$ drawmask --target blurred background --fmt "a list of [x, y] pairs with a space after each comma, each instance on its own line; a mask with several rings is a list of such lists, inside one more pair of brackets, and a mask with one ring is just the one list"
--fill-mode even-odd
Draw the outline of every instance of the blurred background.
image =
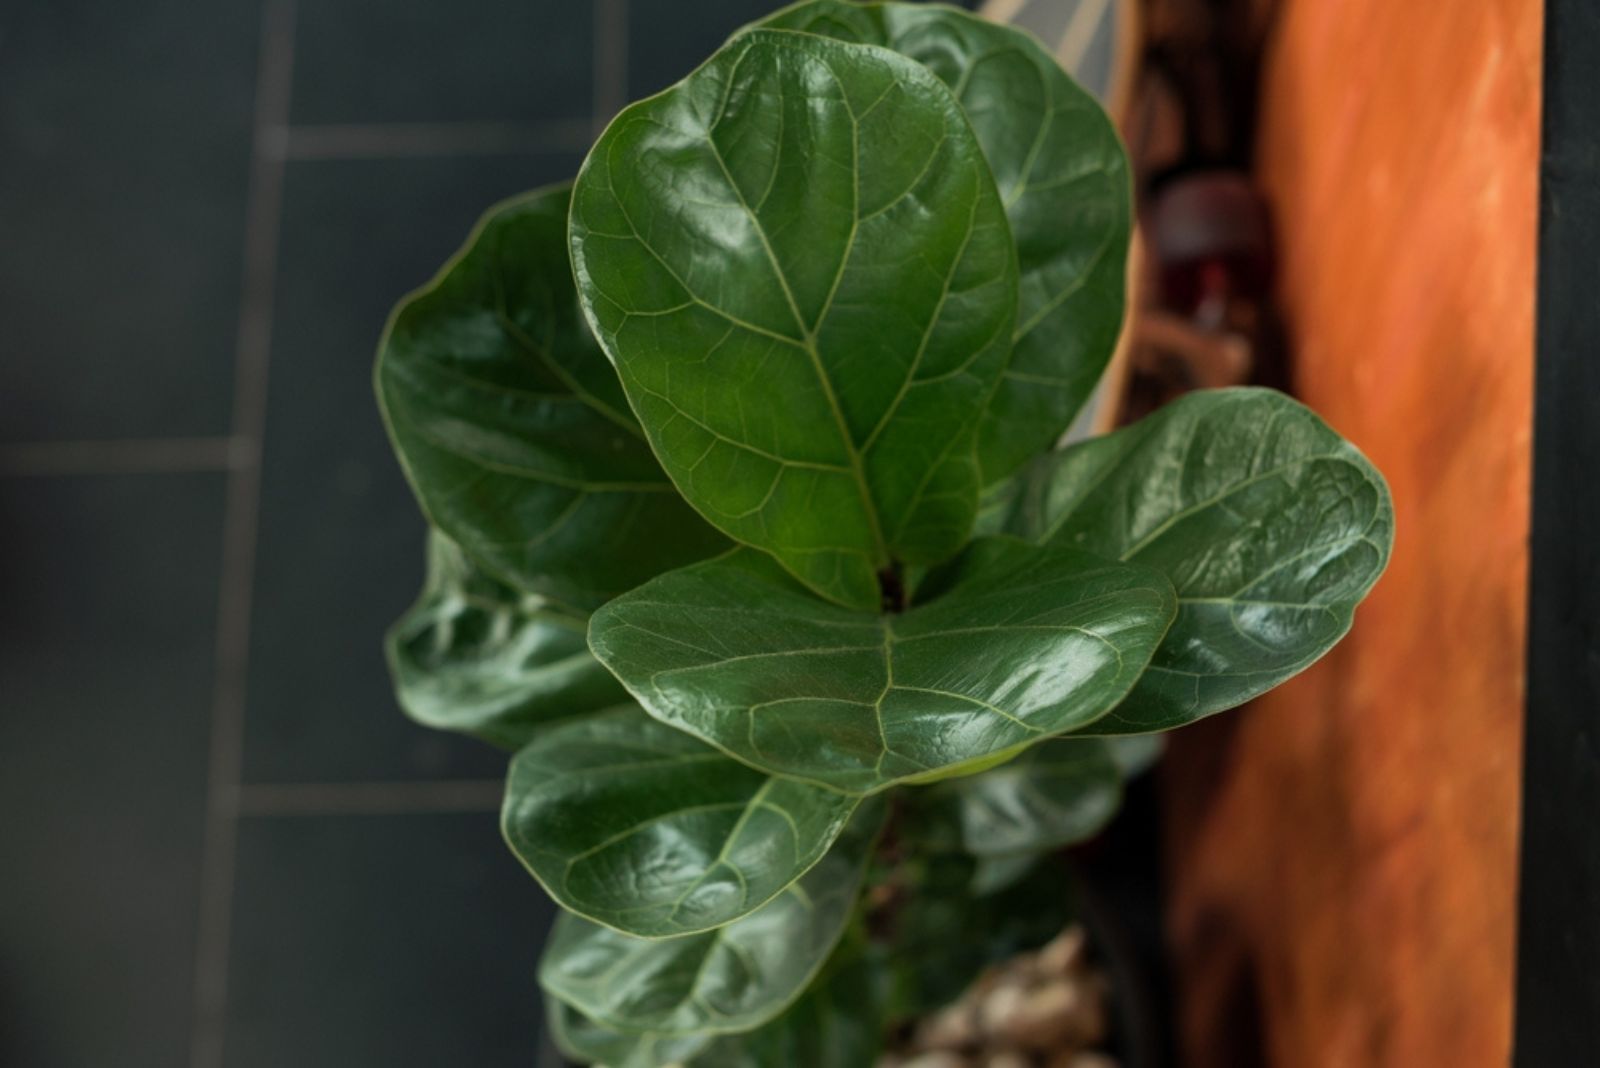
[[771, 9], [766, 1], [557, 3], [502, 0], [140, 0], [0, 2], [0, 541], [0, 1064], [24, 1068], [512, 1066], [534, 1063], [543, 1019], [533, 971], [552, 906], [500, 842], [496, 817], [504, 759], [489, 748], [411, 725], [394, 705], [381, 652], [382, 632], [418, 592], [424, 525], [385, 440], [369, 382], [376, 343], [391, 305], [432, 276], [493, 201], [574, 174], [593, 134], [616, 109], [687, 74], [737, 26]]
[[[433, 275], [493, 201], [573, 175], [594, 135], [624, 103], [676, 81], [740, 25], [774, 8], [767, 0], [137, 0], [0, 0], [0, 1068], [496, 1068], [548, 1059], [534, 969], [553, 907], [499, 841], [501, 755], [410, 724], [391, 698], [380, 638], [420, 586], [424, 526], [385, 439], [369, 382], [374, 349], [390, 307]], [[1136, 164], [1143, 243], [1128, 347], [1088, 420], [1107, 426], [1191, 387], [1255, 380], [1292, 389], [1371, 456], [1393, 485], [1399, 528], [1393, 563], [1346, 643], [1315, 669], [1252, 708], [1179, 733], [1161, 773], [1086, 860], [1154, 970], [1151, 1004], [1189, 1068], [1488, 1067], [1517, 1064], [1574, 1068], [1600, 1059], [1600, 746], [1600, 557], [1591, 459], [1600, 446], [1592, 259], [1600, 234], [1600, 7], [1591, 0], [1478, 0], [1457, 6], [1368, 0], [987, 0], [984, 13], [1034, 28], [1119, 118]], [[1179, 996], [1162, 1004], [1162, 950]]]

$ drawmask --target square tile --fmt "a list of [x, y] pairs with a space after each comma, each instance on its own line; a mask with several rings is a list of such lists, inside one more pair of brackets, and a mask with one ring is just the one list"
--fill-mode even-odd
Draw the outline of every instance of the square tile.
[[[771, 0], [696, 0], [691, 17], [684, 6], [647, 0], [636, 0], [628, 5], [628, 99], [637, 100], [669, 86], [695, 69], [723, 44], [734, 31], [787, 5]], [[972, 0], [967, 0], [956, 6], [973, 7]]]
[[501, 842], [493, 813], [419, 816], [325, 816], [250, 818], [240, 825], [225, 1068], [436, 1068], [466, 1064], [475, 1068], [525, 1068], [536, 1063], [543, 1013], [536, 981], [536, 961], [555, 908]]
[[587, 117], [592, 103], [593, 17], [589, 3], [515, 2], [507, 0], [318, 0], [299, 5], [295, 43], [295, 69], [291, 119], [301, 124], [478, 121], [521, 121]]
[[783, 6], [768, 0], [696, 0], [691, 18], [681, 5], [635, 0], [628, 8], [628, 100], [636, 100], [656, 92], [681, 79], [705, 61], [737, 29]]
[[5, 325], [6, 387], [0, 391], [0, 441], [223, 434], [228, 429], [261, 11], [256, 0], [121, 2], [117, 0], [54, 0], [0, 8], [0, 319]]
[[573, 173], [576, 158], [532, 155], [524, 157], [418, 158], [291, 164], [287, 175], [273, 334], [244, 758], [247, 782], [346, 781], [499, 776], [504, 758], [480, 743], [424, 729], [404, 719], [391, 693], [382, 648], [382, 632], [415, 598], [422, 579], [424, 524], [383, 431], [371, 384], [373, 356], [390, 307], [403, 295], [427, 280], [464, 241], [478, 215], [499, 199]]
[[0, 526], [6, 542], [0, 566], [0, 748], [8, 758], [0, 781], [0, 848], [5, 874], [0, 880], [0, 1064], [45, 1068], [115, 1065], [119, 1068], [170, 1068], [188, 1061], [211, 693], [224, 479], [214, 475], [0, 479]]

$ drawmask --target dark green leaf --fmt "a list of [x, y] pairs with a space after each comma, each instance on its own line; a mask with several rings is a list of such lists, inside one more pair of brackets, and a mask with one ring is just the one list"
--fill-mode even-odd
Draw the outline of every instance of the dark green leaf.
[[1006, 525], [1022, 489], [1021, 476], [1014, 475], [987, 486], [982, 493], [974, 529], [974, 537], [999, 535], [1005, 532]]
[[943, 594], [900, 615], [875, 616], [820, 602], [763, 555], [748, 549], [670, 573], [609, 604], [591, 619], [590, 647], [654, 716], [764, 770], [858, 793], [946, 772], [971, 770], [1056, 733], [1091, 723], [1121, 700], [1136, 680], [1173, 617], [1173, 595], [1167, 579], [1152, 570], [1106, 562], [1070, 549], [1039, 549], [1010, 538], [982, 539], [933, 579]]
[[1043, 857], [1023, 878], [997, 892], [983, 893], [976, 888], [977, 859], [960, 854], [938, 853], [912, 858], [901, 873], [907, 884], [892, 919], [887, 943], [879, 951], [879, 961], [891, 977], [888, 1014], [891, 1019], [904, 1019], [936, 1009], [958, 998], [986, 966], [1038, 948], [1052, 939], [1075, 917], [1075, 894], [1066, 868], [1057, 858]]
[[1090, 838], [1109, 822], [1120, 804], [1122, 779], [1108, 744], [1096, 738], [1053, 738], [1034, 746], [1015, 760], [982, 773], [937, 784], [916, 795], [916, 804], [924, 815], [925, 837], [934, 845], [960, 848], [976, 856], [994, 857], [1059, 848]]
[[923, 67], [893, 52], [788, 32], [754, 31], [736, 39], [678, 86], [624, 110], [597, 143], [578, 178], [572, 221], [572, 256], [584, 305], [664, 466], [690, 502], [730, 536], [771, 553], [812, 589], [839, 603], [870, 609], [880, 600], [875, 574], [892, 560], [931, 565], [955, 553], [971, 532], [980, 480], [974, 448], [977, 420], [1008, 359], [1016, 307], [1017, 263], [999, 194], [971, 129], [949, 90]]
[[1109, 736], [1102, 739], [1108, 746], [1111, 756], [1118, 768], [1124, 783], [1141, 775], [1156, 763], [1164, 752], [1166, 740], [1164, 735], [1151, 733]]
[[978, 897], [1002, 892], [1018, 884], [1031, 873], [1034, 867], [1050, 854], [1046, 851], [975, 857], [976, 862], [970, 883], [970, 892]]
[[628, 1033], [607, 1028], [589, 1019], [570, 1006], [553, 997], [546, 997], [546, 1018], [551, 1037], [564, 1056], [583, 1064], [603, 1065], [607, 1068], [666, 1068], [686, 1062], [709, 1046], [715, 1039], [709, 1034], [667, 1037], [655, 1034]]
[[645, 443], [612, 369], [595, 343], [578, 309], [565, 242], [569, 188], [557, 187], [522, 196], [490, 211], [459, 254], [434, 281], [399, 305], [380, 346], [375, 382], [390, 437], [429, 520], [496, 576], [523, 589], [587, 608], [656, 574], [713, 553], [725, 543], [678, 496]]
[[1192, 393], [1127, 429], [1070, 448], [1037, 464], [1011, 528], [1024, 536], [1160, 569], [1171, 578], [1180, 598], [1177, 620], [1140, 684], [1120, 708], [1093, 726], [1091, 733], [1139, 733], [1174, 727], [1242, 703], [1308, 667], [1347, 632], [1355, 608], [1386, 566], [1392, 540], [1393, 514], [1387, 485], [1372, 465], [1310, 410], [1283, 395], [1263, 389], [1229, 389]]
[[540, 964], [540, 981], [546, 991], [604, 1027], [630, 1032], [670, 1036], [747, 1031], [775, 1018], [799, 997], [834, 948], [852, 913], [864, 866], [885, 814], [881, 801], [864, 805], [823, 860], [762, 908], [727, 926], [694, 935], [658, 940], [636, 939], [564, 912], [558, 920]]
[[864, 935], [851, 930], [847, 934], [815, 982], [789, 1010], [762, 1027], [747, 1033], [723, 1036], [693, 1062], [695, 1068], [874, 1068], [884, 1044], [879, 985], [873, 960], [868, 958]]
[[445, 536], [431, 531], [428, 548], [428, 576], [420, 599], [387, 634], [387, 652], [397, 695], [406, 713], [425, 726], [465, 732], [510, 750], [521, 747], [540, 723], [618, 704], [628, 698], [618, 681], [589, 654], [583, 621], [547, 610], [539, 597], [516, 592], [482, 572]]
[[1006, 207], [1020, 263], [1019, 307], [1013, 356], [981, 427], [980, 455], [985, 485], [1003, 477], [1061, 435], [1090, 394], [1114, 348], [1122, 320], [1132, 197], [1127, 161], [1116, 132], [1097, 102], [1071, 79], [1031, 35], [949, 7], [906, 3], [859, 4], [835, 0], [815, 0], [780, 11], [764, 23], [892, 48], [925, 65], [954, 90], [980, 142]]
[[730, 922], [764, 905], [818, 861], [842, 830], [860, 799], [815, 786], [769, 776], [742, 764], [631, 706], [542, 730], [511, 765], [502, 823], [509, 845], [558, 902], [572, 912], [633, 935], [656, 938], [701, 931]]

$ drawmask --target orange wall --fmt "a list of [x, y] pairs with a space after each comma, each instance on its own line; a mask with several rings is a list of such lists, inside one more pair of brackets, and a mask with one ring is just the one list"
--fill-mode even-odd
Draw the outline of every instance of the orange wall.
[[1393, 562], [1345, 643], [1309, 673], [1243, 712], [1180, 733], [1167, 769], [1170, 929], [1178, 965], [1187, 1066], [1241, 1068], [1254, 1061], [1284, 1068], [1502, 1068], [1510, 1050], [1532, 400], [1534, 278], [1542, 5], [1536, 0], [1283, 0], [1266, 62], [1260, 133], [1260, 173], [1279, 225], [1282, 307], [1291, 325], [1298, 393], [1364, 450], [1387, 475], [1395, 495], [1398, 530]]

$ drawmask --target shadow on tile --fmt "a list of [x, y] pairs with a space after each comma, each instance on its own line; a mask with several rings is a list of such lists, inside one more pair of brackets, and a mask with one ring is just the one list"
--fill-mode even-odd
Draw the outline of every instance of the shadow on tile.
[[225, 1068], [366, 1068], [437, 1068], [446, 1064], [490, 1068], [532, 1065], [539, 1051], [542, 1014], [535, 974], [537, 958], [554, 906], [502, 845], [493, 813], [413, 816], [315, 816], [247, 819], [241, 824]]
[[223, 480], [215, 475], [0, 479], [0, 525], [7, 551], [0, 558], [0, 753], [7, 757], [0, 785], [0, 848], [5, 874], [0, 880], [0, 1064], [45, 1068], [97, 1065], [162, 1068], [185, 1063], [189, 1052], [194, 951], [212, 692], [212, 657]]

